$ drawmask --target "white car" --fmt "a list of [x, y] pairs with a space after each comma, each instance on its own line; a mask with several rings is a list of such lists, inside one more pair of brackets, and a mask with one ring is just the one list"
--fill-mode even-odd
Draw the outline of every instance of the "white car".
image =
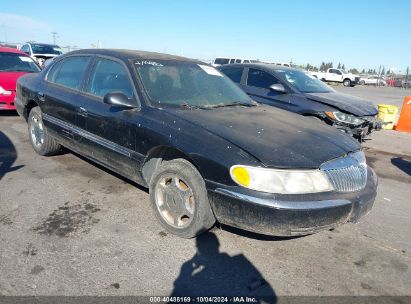
[[49, 59], [63, 54], [62, 50], [59, 46], [51, 44], [37, 43], [26, 43], [19, 49], [24, 52], [34, 59], [43, 69], [44, 65], [44, 62]]
[[311, 75], [323, 81], [328, 82], [336, 82], [343, 83], [343, 85], [347, 87], [352, 86], [352, 87], [356, 85], [359, 81], [360, 79], [361, 78], [356, 75], [351, 73], [347, 73], [345, 70], [341, 69], [330, 68], [325, 72], [310, 72]]
[[380, 77], [376, 76], [370, 76], [372, 77], [368, 77], [360, 78], [359, 84], [362, 85], [373, 85], [386, 86], [387, 84], [385, 80]]

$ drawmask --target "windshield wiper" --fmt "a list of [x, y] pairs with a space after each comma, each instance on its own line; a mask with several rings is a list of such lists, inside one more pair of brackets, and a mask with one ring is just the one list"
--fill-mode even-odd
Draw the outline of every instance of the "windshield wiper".
[[239, 106], [243, 106], [250, 107], [258, 105], [255, 103], [250, 103], [237, 101], [232, 103], [226, 104], [223, 103], [211, 105], [205, 105], [200, 108], [204, 108], [207, 109], [214, 108], [230, 107]]
[[182, 104], [181, 102], [180, 107], [188, 109], [192, 110], [190, 109], [197, 109], [202, 108], [196, 105], [191, 105], [185, 102], [183, 103]]

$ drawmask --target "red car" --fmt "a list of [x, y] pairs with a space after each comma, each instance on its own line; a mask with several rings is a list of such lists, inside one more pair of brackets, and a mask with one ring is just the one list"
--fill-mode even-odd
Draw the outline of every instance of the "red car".
[[15, 110], [14, 102], [16, 90], [16, 83], [18, 78], [23, 75], [27, 73], [35, 73], [40, 71], [40, 69], [33, 59], [23, 52], [16, 49], [4, 47], [0, 47], [0, 110]]

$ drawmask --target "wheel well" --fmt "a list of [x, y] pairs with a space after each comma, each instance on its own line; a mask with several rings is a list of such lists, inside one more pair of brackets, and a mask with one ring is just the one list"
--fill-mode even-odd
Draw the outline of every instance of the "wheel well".
[[188, 155], [177, 149], [172, 147], [166, 146], [159, 146], [150, 150], [148, 154], [145, 159], [144, 163], [142, 167], [142, 175], [147, 185], [149, 185], [154, 172], [158, 167], [162, 161], [166, 161], [179, 158], [185, 159], [191, 163], [198, 169], [196, 165]]
[[346, 78], [342, 81], [346, 81], [347, 80], [351, 82], [351, 80], [352, 79]]
[[29, 114], [32, 109], [37, 106], [39, 105], [33, 100], [29, 100], [29, 101], [26, 106], [25, 108], [25, 112], [24, 115], [26, 120], [28, 120]]

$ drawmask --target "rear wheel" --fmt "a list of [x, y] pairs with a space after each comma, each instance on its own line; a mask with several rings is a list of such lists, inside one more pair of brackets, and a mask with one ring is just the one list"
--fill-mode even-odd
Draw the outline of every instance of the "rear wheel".
[[30, 141], [33, 148], [37, 153], [43, 156], [52, 155], [56, 154], [61, 151], [61, 147], [48, 133], [43, 123], [41, 110], [38, 106], [31, 109], [29, 114], [28, 121], [28, 128]]
[[351, 80], [350, 79], [346, 79], [343, 81], [343, 85], [346, 87], [352, 86], [351, 85]]
[[192, 238], [211, 228], [215, 222], [215, 218], [210, 206], [207, 194], [205, 183], [201, 175], [191, 163], [184, 159], [176, 159], [162, 162], [153, 175], [150, 182], [150, 197], [151, 205], [157, 218], [165, 229], [174, 234], [180, 237], [187, 238]]

